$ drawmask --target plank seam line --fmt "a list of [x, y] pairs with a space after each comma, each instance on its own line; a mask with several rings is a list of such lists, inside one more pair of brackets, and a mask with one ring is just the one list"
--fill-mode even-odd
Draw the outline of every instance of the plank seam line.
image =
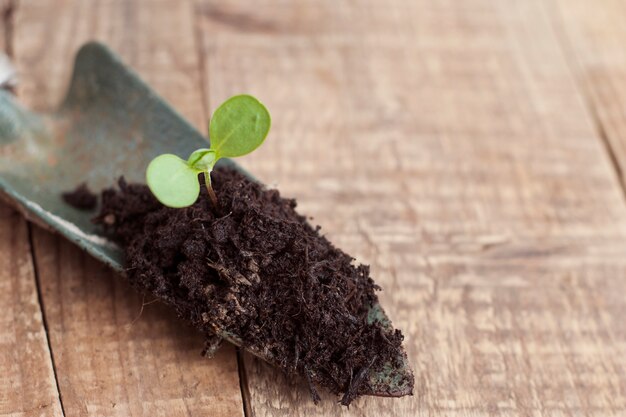
[[[584, 77], [578, 77], [580, 66], [573, 48], [565, 31], [564, 17], [562, 15], [558, 5], [553, 1], [550, 2], [553, 12], [554, 19], [547, 17], [557, 40], [563, 49], [563, 54], [565, 62], [571, 71], [575, 86], [581, 97], [583, 103], [589, 114], [596, 132], [598, 135], [608, 157], [613, 171], [617, 177], [617, 182], [619, 186], [624, 202], [626, 202], [626, 180], [623, 175], [624, 170], [619, 160], [600, 117], [598, 109], [590, 95], [589, 88]], [[579, 86], [579, 81], [583, 86]]]
[[29, 221], [27, 225], [28, 234], [28, 238], [36, 285], [38, 302], [45, 332], [47, 345], [51, 360], [53, 373], [54, 378], [62, 413], [63, 416], [66, 416], [63, 400], [58, 377], [56, 364], [53, 349], [51, 344], [48, 323], [44, 308], [40, 277], [33, 237], [33, 226]]
[[5, 5], [1, 12], [2, 18], [5, 44], [3, 46], [6, 53], [9, 57], [13, 58], [13, 43], [14, 25], [14, 21], [15, 13], [17, 6], [16, 0], [8, 0]]
[[[30, 256], [32, 264], [38, 303], [45, 335], [56, 388], [62, 415], [66, 416], [58, 380], [57, 372], [51, 345], [47, 321], [43, 305], [43, 300], [39, 275], [35, 254], [32, 229], [32, 224], [26, 221], [27, 229], [27, 234]], [[4, 28], [4, 38], [5, 44], [0, 46], [0, 50], [3, 47], [7, 55], [12, 59], [14, 55], [14, 33], [15, 15], [17, 8], [17, 0], [8, 0], [1, 12], [1, 18]]]
[[[202, 32], [202, 14], [199, 6], [195, 4], [192, 10], [194, 18], [193, 33], [196, 46], [196, 51], [198, 60], [199, 80], [201, 91], [200, 95], [203, 114], [202, 121], [206, 123], [206, 126], [199, 127], [201, 131], [207, 128], [209, 117], [210, 102], [205, 58], [206, 58], [205, 49]], [[251, 408], [250, 393], [248, 385], [248, 380], [242, 351], [237, 346], [236, 351], [236, 356], [240, 389], [244, 417], [253, 417]]]
[[201, 104], [203, 115], [202, 121], [207, 125], [198, 127], [201, 132], [206, 131], [208, 125], [207, 122], [209, 117], [209, 110], [210, 106], [208, 88], [208, 83], [206, 71], [205, 54], [201, 23], [200, 21], [202, 14], [199, 9], [198, 5], [195, 5], [192, 10], [194, 18], [193, 32], [196, 46], [196, 51], [198, 60], [199, 80], [201, 90], [200, 94]]
[[[202, 14], [198, 5], [194, 5], [193, 12], [194, 20], [194, 24], [193, 28], [197, 54], [198, 59], [199, 79], [201, 91], [201, 106], [204, 115], [203, 120], [208, 126], [210, 103], [210, 96], [208, 90], [208, 84], [206, 68], [206, 57], [201, 24]], [[253, 415], [251, 408], [250, 393], [248, 385], [248, 380], [242, 351], [236, 347], [236, 355], [240, 390], [242, 401], [242, 405], [244, 417], [252, 417]], [[207, 127], [200, 127], [201, 131]]]
[[613, 167], [618, 177], [618, 179], [625, 202], [626, 200], [626, 180], [623, 174], [623, 170], [616, 153], [610, 142], [610, 140], [602, 122], [600, 121], [596, 106], [589, 103], [590, 111], [594, 120], [595, 126]]
[[253, 417], [253, 414], [251, 408], [250, 392], [249, 390], [247, 374], [242, 350], [238, 346], [236, 349], [237, 362], [241, 394], [242, 398], [243, 408], [243, 412], [245, 417]]

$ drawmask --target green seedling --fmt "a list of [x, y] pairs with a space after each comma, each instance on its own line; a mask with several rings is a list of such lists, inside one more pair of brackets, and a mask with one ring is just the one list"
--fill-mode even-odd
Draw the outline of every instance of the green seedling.
[[185, 160], [173, 154], [165, 154], [158, 156], [149, 163], [146, 173], [147, 183], [151, 191], [162, 204], [174, 208], [180, 208], [190, 206], [197, 200], [200, 190], [198, 175], [204, 173], [207, 190], [213, 203], [217, 208], [217, 198], [211, 186], [211, 173], [217, 161], [224, 157], [238, 157], [248, 154], [260, 146], [265, 139], [270, 129], [271, 119], [268, 111], [263, 104], [253, 97], [248, 95], [239, 95], [230, 98], [218, 107], [211, 119], [209, 126], [210, 148], [203, 148], [195, 151]]

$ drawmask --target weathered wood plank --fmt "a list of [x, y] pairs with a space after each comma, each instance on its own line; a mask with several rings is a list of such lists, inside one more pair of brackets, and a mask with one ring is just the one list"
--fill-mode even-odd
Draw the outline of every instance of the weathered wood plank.
[[626, 17], [626, 3], [618, 0], [602, 0], [592, 3], [576, 0], [571, 2], [567, 1], [555, 0], [546, 7], [558, 31], [572, 67], [579, 79], [580, 84], [599, 125], [606, 137], [607, 144], [616, 159], [618, 174], [621, 178], [622, 186], [626, 186], [626, 114], [624, 110], [626, 103], [626, 51], [623, 46], [626, 41], [626, 32], [623, 22]]
[[[62, 416], [62, 411], [55, 379], [53, 365], [41, 313], [26, 220], [0, 200], [0, 312], [0, 393], [0, 416], [32, 416], [37, 415]], [[0, 51], [11, 52], [10, 35], [12, 1], [2, 0], [0, 4]]]
[[202, 106], [198, 52], [194, 36], [192, 7], [187, 3], [174, 0], [111, 0], [95, 3], [73, 0], [61, 2], [54, 0], [25, 0], [18, 3], [15, 19], [14, 43], [16, 51], [15, 60], [21, 75], [20, 95], [26, 104], [37, 109], [46, 109], [58, 104], [66, 90], [75, 53], [81, 45], [90, 40], [99, 40], [104, 42], [123, 57], [146, 81], [193, 124], [202, 130], [206, 129], [207, 117]]
[[[213, 360], [201, 358], [202, 340], [194, 331], [177, 322], [173, 314], [153, 303], [142, 308], [142, 299], [122, 281], [66, 241], [35, 228], [34, 239], [45, 314], [48, 322], [51, 346], [55, 356], [63, 404], [68, 415], [171, 416], [195, 415], [234, 416], [243, 414], [235, 351], [228, 347]], [[104, 41], [117, 51], [159, 92], [199, 128], [206, 120], [202, 106], [198, 52], [194, 38], [192, 9], [189, 4], [171, 0], [86, 2], [80, 1], [27, 0], [20, 2], [16, 14], [15, 37], [15, 62], [21, 73], [20, 99], [28, 106], [43, 109], [59, 102], [67, 84], [74, 54], [82, 43], [94, 39]]]
[[170, 416], [198, 416], [203, 415], [230, 416], [243, 414], [235, 354], [232, 347], [223, 348], [212, 361], [201, 357], [202, 337], [191, 328], [181, 323], [168, 308], [136, 294], [121, 277], [112, 276], [111, 272], [87, 255], [42, 229], [36, 229], [35, 234], [35, 252], [48, 326], [48, 332], [54, 354], [64, 406], [67, 415]]
[[9, 44], [7, 37], [7, 33], [10, 29], [11, 22], [10, 19], [12, 4], [11, 0], [0, 0], [0, 50], [6, 53], [10, 51], [11, 47]]
[[53, 367], [40, 308], [28, 237], [27, 225], [24, 219], [16, 212], [0, 201], [0, 312], [0, 389], [0, 416], [32, 416], [39, 415], [62, 416], [62, 411], [54, 375]]
[[247, 356], [245, 362], [252, 410], [256, 416], [375, 415], [415, 416], [420, 415], [618, 415], [626, 412], [624, 361], [626, 334], [621, 316], [626, 308], [624, 275], [626, 208], [612, 167], [541, 2], [497, 2], [478, 0], [458, 2], [403, 1], [387, 2], [275, 2], [197, 1], [204, 54], [209, 108], [236, 92], [247, 91], [263, 99], [274, 116], [271, 136], [259, 151], [243, 159], [243, 164], [267, 183], [276, 183], [285, 195], [298, 197], [302, 212], [312, 215], [336, 244], [372, 266], [373, 275], [384, 289], [380, 297], [394, 323], [403, 330], [417, 382], [415, 397], [400, 399], [362, 399], [345, 411], [329, 400], [317, 408], [308, 400], [305, 386], [289, 384], [278, 372]]

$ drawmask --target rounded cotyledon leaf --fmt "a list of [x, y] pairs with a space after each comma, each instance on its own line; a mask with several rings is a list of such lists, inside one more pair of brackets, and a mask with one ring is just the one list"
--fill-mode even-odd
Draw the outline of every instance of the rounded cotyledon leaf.
[[196, 201], [200, 191], [200, 187], [198, 179], [199, 170], [193, 168], [184, 160], [173, 154], [163, 154], [152, 160], [148, 166], [146, 173], [146, 177], [147, 183], [151, 191], [160, 202], [168, 207], [178, 208], [190, 206]]
[[218, 159], [224, 157], [237, 157], [250, 153], [262, 144], [270, 130], [271, 120], [269, 112], [259, 100], [249, 95], [238, 95], [230, 98], [217, 108], [212, 117], [209, 128], [209, 133], [211, 144], [211, 149], [215, 151]]

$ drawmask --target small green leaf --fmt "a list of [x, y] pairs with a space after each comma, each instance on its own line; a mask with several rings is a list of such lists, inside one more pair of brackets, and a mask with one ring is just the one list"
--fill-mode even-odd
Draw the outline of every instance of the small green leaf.
[[232, 97], [222, 104], [214, 113], [210, 123], [209, 130], [211, 141], [211, 149], [202, 148], [193, 152], [186, 161], [175, 155], [167, 154], [161, 155], [152, 160], [147, 169], [146, 176], [148, 185], [151, 191], [160, 202], [169, 207], [180, 208], [192, 205], [197, 199], [200, 188], [198, 176], [202, 171], [205, 175], [206, 183], [208, 193], [215, 207], [218, 207], [217, 198], [211, 186], [210, 175], [216, 162], [223, 157], [235, 157], [244, 155], [253, 151], [263, 143], [270, 129], [271, 119], [268, 110], [255, 98], [248, 95], [240, 95]]
[[215, 151], [210, 149], [202, 148], [204, 149], [199, 149], [193, 152], [188, 159], [187, 163], [191, 167], [204, 172], [211, 172], [218, 158]]
[[197, 162], [211, 150], [207, 148], [200, 148], [191, 153], [187, 161], [188, 165], [193, 167], [196, 162]]
[[178, 208], [190, 206], [195, 202], [199, 194], [200, 188], [198, 178], [199, 171], [189, 166], [187, 162], [175, 155], [171, 154], [164, 154], [157, 157], [151, 161], [147, 169], [146, 174], [147, 183], [151, 191], [160, 202], [168, 207]]
[[217, 108], [212, 117], [209, 128], [209, 132], [211, 144], [211, 149], [215, 151], [218, 159], [222, 157], [237, 157], [250, 153], [263, 143], [270, 129], [271, 119], [268, 111], [263, 104], [253, 97], [248, 95], [239, 95], [230, 98]]

